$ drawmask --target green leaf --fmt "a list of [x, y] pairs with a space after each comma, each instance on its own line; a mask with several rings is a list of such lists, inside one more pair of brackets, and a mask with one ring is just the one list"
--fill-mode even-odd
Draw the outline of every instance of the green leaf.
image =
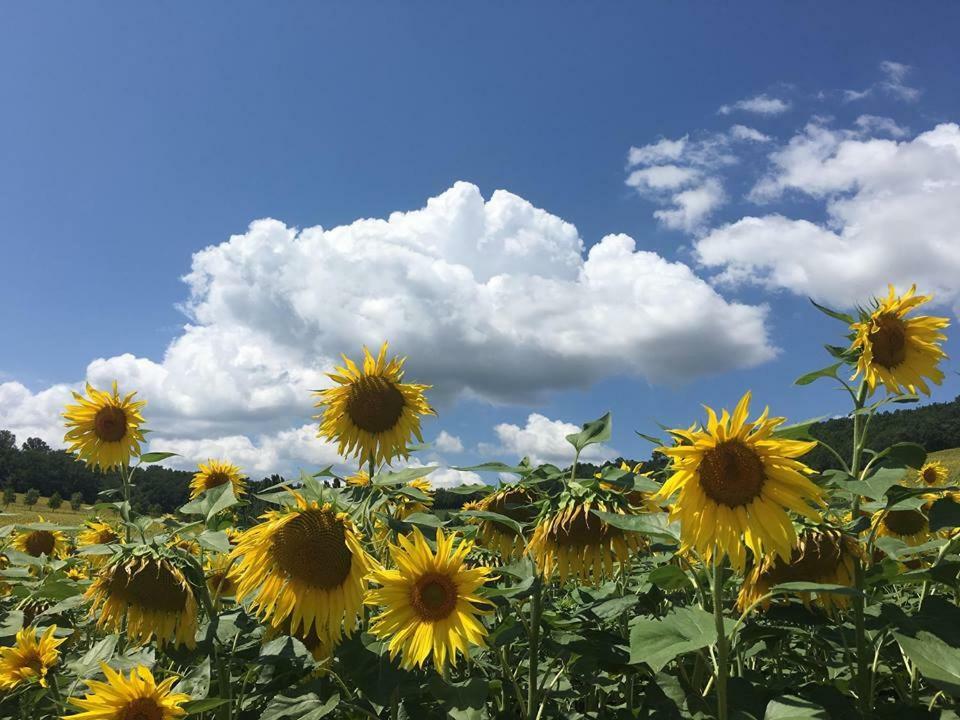
[[410, 524], [430, 527], [435, 528], [443, 528], [443, 522], [435, 515], [427, 513], [417, 512], [410, 515], [404, 518], [403, 521]]
[[903, 477], [903, 470], [895, 468], [882, 468], [865, 480], [846, 483], [841, 487], [847, 491], [864, 496], [873, 500], [878, 500], [884, 497], [888, 489], [897, 484]]
[[100, 671], [100, 663], [109, 661], [114, 653], [119, 640], [119, 635], [112, 634], [94, 643], [82, 657], [73, 660], [68, 663], [69, 669], [80, 678], [84, 679], [92, 677]]
[[642, 433], [638, 431], [634, 431], [636, 435], [645, 440], [659, 447], [666, 444], [660, 438]]
[[464, 467], [460, 466], [452, 466], [452, 469], [462, 471], [469, 471], [492, 472], [518, 474], [525, 474], [530, 472], [533, 468], [527, 465], [510, 466], [500, 462], [488, 462], [477, 465]]
[[803, 375], [795, 380], [793, 384], [797, 385], [804, 386], [812, 383], [818, 379], [824, 377], [836, 378], [838, 369], [845, 363], [839, 362], [829, 366]]
[[193, 715], [202, 713], [217, 708], [231, 701], [227, 699], [214, 697], [208, 697], [203, 699], [187, 701], [181, 705], [188, 715]]
[[811, 299], [811, 302], [818, 310], [832, 318], [836, 319], [849, 325], [855, 324], [856, 320], [851, 315], [837, 311], [831, 309], [818, 303]]
[[924, 447], [916, 443], [906, 442], [901, 442], [893, 445], [888, 448], [884, 457], [884, 464], [893, 467], [907, 467], [918, 469], [923, 466], [927, 457], [927, 453]]
[[796, 581], [782, 583], [775, 585], [772, 589], [773, 592], [793, 593], [810, 592], [825, 593], [851, 596], [861, 594], [856, 588], [837, 584]]
[[592, 509], [591, 513], [610, 525], [624, 530], [636, 532], [650, 537], [664, 539], [674, 543], [679, 542], [679, 526], [675, 523], [669, 523], [665, 513], [644, 513], [636, 515], [627, 515], [619, 513], [609, 513]]
[[437, 466], [425, 466], [421, 467], [406, 468], [399, 471], [379, 474], [374, 477], [372, 484], [376, 486], [403, 485], [411, 481], [427, 475], [437, 469]]
[[486, 511], [461, 511], [457, 514], [462, 517], [475, 517], [483, 520], [487, 520], [506, 526], [518, 534], [523, 534], [522, 526], [515, 520], [506, 516], [497, 513]]
[[339, 694], [334, 693], [324, 701], [314, 692], [303, 692], [293, 696], [279, 695], [274, 697], [260, 716], [261, 720], [287, 720], [292, 717], [298, 720], [318, 720], [326, 716], [336, 708], [339, 703]]
[[919, 632], [914, 638], [894, 632], [894, 636], [904, 652], [916, 666], [919, 673], [933, 685], [953, 696], [960, 696], [960, 650], [948, 645], [939, 638], [928, 632]]
[[579, 433], [574, 433], [566, 436], [567, 441], [571, 443], [578, 453], [591, 444], [601, 443], [609, 440], [611, 436], [612, 424], [611, 413], [607, 412], [606, 414], [596, 420], [583, 424]]
[[690, 586], [691, 582], [684, 571], [676, 565], [667, 564], [656, 568], [649, 573], [648, 580], [655, 585], [667, 591], [673, 591], [683, 589]]
[[220, 531], [206, 530], [196, 537], [200, 545], [208, 549], [225, 554], [231, 552], [231, 547], [229, 539], [226, 532]]
[[210, 662], [209, 658], [205, 658], [202, 662], [192, 667], [188, 673], [175, 685], [175, 692], [184, 693], [195, 698], [202, 698], [206, 696], [210, 690], [211, 672]]
[[822, 706], [804, 699], [794, 696], [784, 696], [773, 700], [768, 704], [764, 715], [764, 720], [829, 720], [830, 716]]
[[216, 514], [238, 503], [237, 499], [234, 494], [230, 482], [225, 484], [206, 490], [200, 497], [182, 506], [179, 511], [188, 515], [200, 515], [205, 517], [207, 521], [211, 520]]
[[630, 664], [647, 663], [656, 673], [677, 656], [715, 644], [717, 637], [713, 615], [697, 607], [678, 608], [662, 619], [641, 619], [635, 622], [630, 633]]
[[142, 455], [138, 458], [140, 463], [153, 463], [161, 461], [170, 457], [178, 456], [178, 453], [168, 452], [150, 452]]
[[447, 493], [459, 495], [466, 495], [481, 494], [486, 495], [493, 491], [493, 489], [490, 485], [482, 484], [481, 485], [474, 484], [470, 485], [462, 485], [446, 488], [444, 488]]
[[806, 420], [800, 423], [782, 427], [773, 433], [773, 436], [781, 439], [807, 441], [817, 440], [809, 433], [811, 426], [824, 420], [827, 416], [822, 416], [815, 418]]
[[928, 512], [929, 527], [931, 531], [935, 531], [945, 528], [951, 528], [960, 527], [960, 503], [955, 502], [951, 497], [944, 497], [935, 501]]

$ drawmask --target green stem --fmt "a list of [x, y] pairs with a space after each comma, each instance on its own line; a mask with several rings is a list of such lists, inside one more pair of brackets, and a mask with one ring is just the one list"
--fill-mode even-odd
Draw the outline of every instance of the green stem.
[[717, 636], [716, 647], [716, 665], [715, 688], [717, 700], [717, 720], [727, 720], [728, 715], [727, 688], [729, 653], [729, 644], [725, 633], [723, 613], [723, 567], [722, 556], [715, 554], [713, 564], [713, 610]]
[[[861, 714], [868, 717], [872, 710], [872, 697], [870, 671], [867, 654], [867, 644], [865, 628], [865, 571], [863, 562], [859, 558], [855, 562], [855, 585], [859, 593], [853, 598], [857, 660], [857, 691]], [[851, 475], [857, 478], [860, 471], [862, 452], [864, 446], [867, 423], [862, 423], [863, 415], [859, 412], [864, 406], [868, 390], [867, 382], [861, 381], [855, 400], [855, 411], [853, 417], [853, 442], [850, 469]], [[860, 507], [860, 496], [855, 494], [853, 502], [853, 520], [858, 518]]]
[[542, 608], [542, 580], [538, 575], [534, 581], [533, 591], [531, 597], [529, 636], [529, 650], [530, 654], [528, 668], [527, 718], [533, 720], [537, 707], [538, 683], [539, 636]]

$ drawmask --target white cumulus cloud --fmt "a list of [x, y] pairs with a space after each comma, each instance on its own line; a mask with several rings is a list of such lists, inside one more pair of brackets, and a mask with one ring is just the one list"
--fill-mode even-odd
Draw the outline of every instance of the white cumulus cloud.
[[[571, 465], [575, 452], [573, 447], [566, 439], [567, 435], [579, 432], [581, 428], [575, 424], [559, 420], [553, 420], [539, 413], [533, 413], [528, 416], [525, 426], [508, 423], [502, 423], [495, 426], [494, 431], [499, 444], [483, 446], [482, 450], [511, 462], [519, 461], [522, 457], [529, 457], [533, 464], [551, 463], [560, 467]], [[600, 443], [586, 447], [580, 457], [586, 462], [602, 462], [617, 457], [618, 452]]]
[[780, 98], [770, 96], [766, 94], [761, 94], [749, 98], [743, 99], [731, 104], [727, 104], [720, 107], [718, 112], [724, 115], [728, 115], [734, 112], [739, 111], [769, 116], [781, 114], [790, 109], [790, 103]]

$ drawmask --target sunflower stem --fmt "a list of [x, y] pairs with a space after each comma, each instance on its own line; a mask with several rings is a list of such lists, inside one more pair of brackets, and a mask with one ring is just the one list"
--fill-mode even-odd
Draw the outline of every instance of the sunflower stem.
[[716, 664], [715, 687], [717, 702], [717, 720], [728, 720], [727, 686], [729, 657], [729, 645], [724, 626], [723, 609], [723, 568], [722, 555], [715, 553], [713, 563], [713, 610], [717, 637], [716, 644]]
[[527, 718], [531, 720], [535, 717], [537, 707], [538, 685], [539, 634], [542, 609], [542, 581], [540, 577], [535, 576], [531, 597], [529, 635], [528, 693], [527, 702]]
[[[857, 659], [857, 692], [860, 709], [862, 716], [868, 716], [872, 710], [872, 693], [870, 671], [867, 654], [867, 644], [865, 628], [865, 570], [863, 561], [859, 557], [855, 561], [855, 585], [858, 592], [854, 598], [854, 616]], [[855, 400], [855, 411], [853, 415], [853, 439], [850, 472], [854, 478], [859, 479], [861, 461], [865, 440], [867, 424], [862, 422], [863, 415], [859, 412], [864, 406], [868, 392], [868, 386], [865, 379], [860, 383]], [[852, 516], [856, 521], [860, 510], [860, 495], [856, 494], [853, 501]]]

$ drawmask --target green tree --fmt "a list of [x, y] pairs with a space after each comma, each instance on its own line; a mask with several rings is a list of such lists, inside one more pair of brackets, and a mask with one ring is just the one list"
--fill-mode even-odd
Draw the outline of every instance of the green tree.
[[70, 498], [70, 505], [71, 509], [75, 511], [79, 511], [83, 503], [83, 497], [82, 493], [78, 492], [74, 492]]
[[48, 498], [48, 506], [52, 509], [56, 510], [62, 505], [63, 499], [59, 492], [55, 492]]
[[27, 490], [25, 495], [24, 502], [28, 507], [34, 506], [39, 500], [40, 495], [39, 491], [35, 488], [31, 488]]
[[16, 493], [15, 488], [11, 485], [6, 485], [3, 490], [3, 502], [4, 506], [12, 504], [16, 502]]

